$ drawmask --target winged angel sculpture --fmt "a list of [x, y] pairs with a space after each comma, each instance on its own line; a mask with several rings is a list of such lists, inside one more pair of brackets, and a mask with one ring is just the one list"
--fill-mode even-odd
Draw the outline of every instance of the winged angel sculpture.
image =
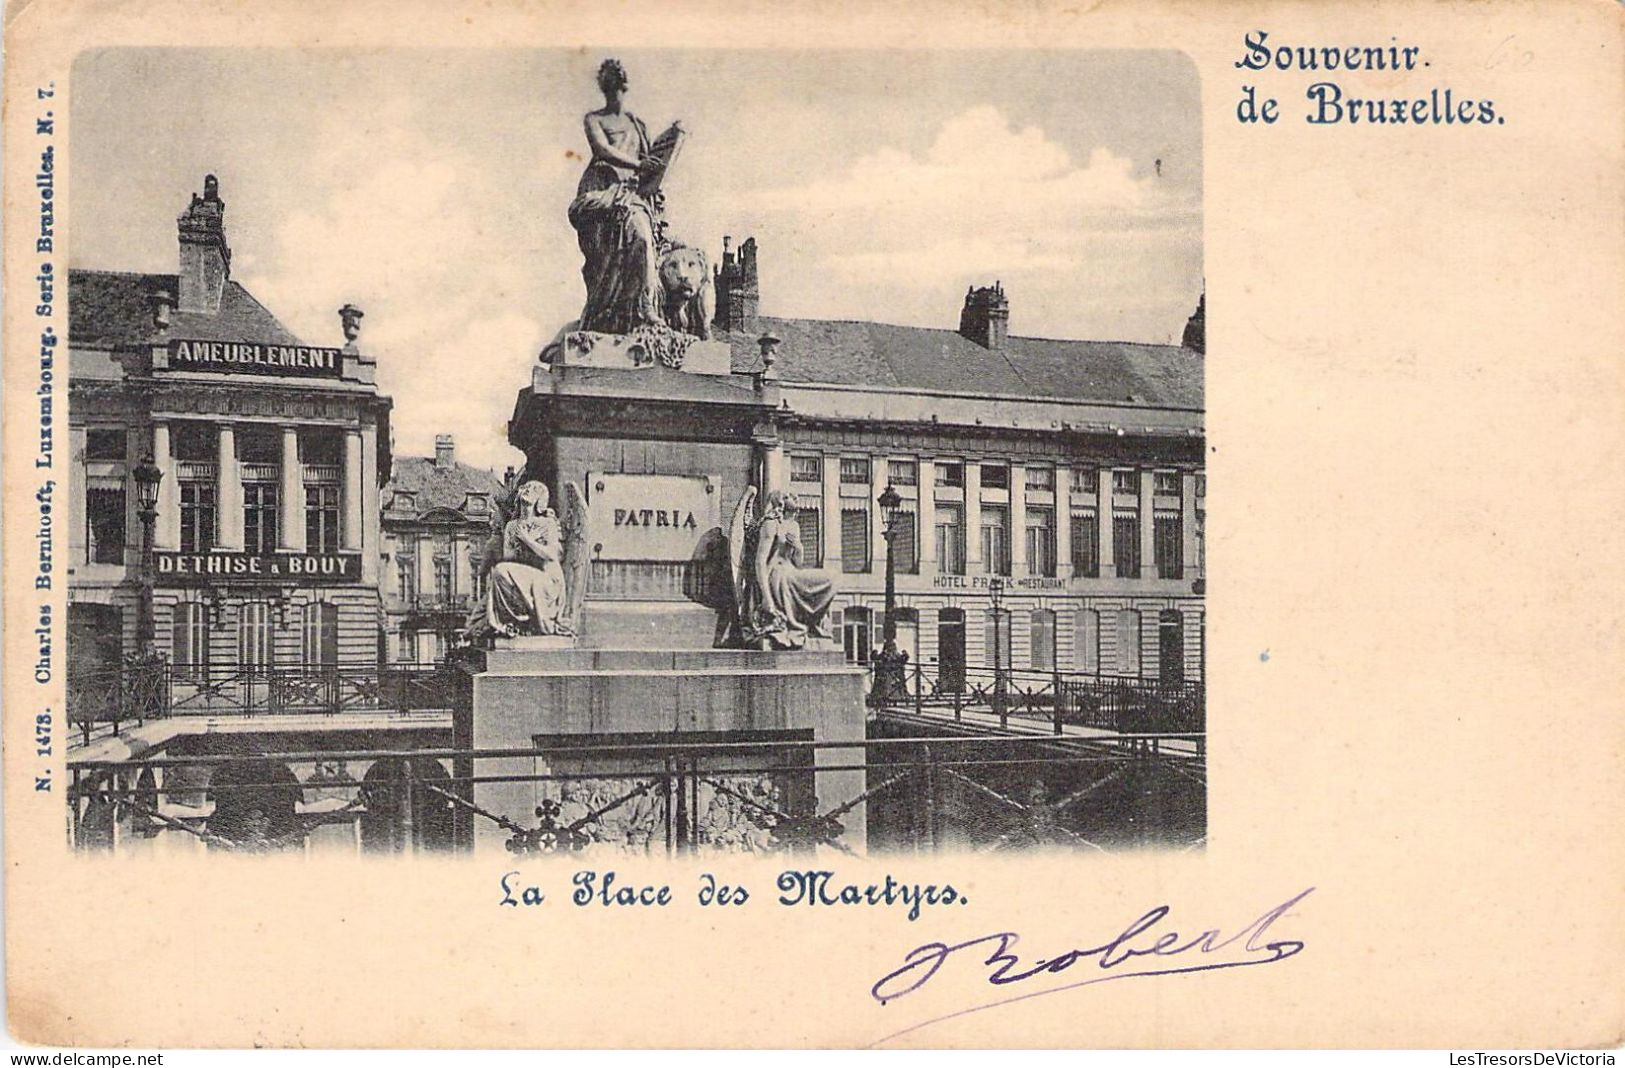
[[735, 510], [730, 536], [740, 644], [751, 649], [801, 649], [809, 638], [830, 638], [825, 621], [835, 595], [833, 578], [819, 570], [801, 568], [802, 554], [794, 499], [782, 491], [770, 491], [766, 496], [761, 516], [753, 520], [752, 513], [757, 492], [754, 487], [747, 489]]
[[489, 567], [485, 600], [469, 627], [474, 636], [574, 635], [578, 631], [586, 588], [588, 564], [586, 504], [578, 485], [566, 485], [563, 520], [549, 507], [550, 494], [546, 484], [534, 480], [521, 483], [511, 496], [507, 516], [487, 555]]

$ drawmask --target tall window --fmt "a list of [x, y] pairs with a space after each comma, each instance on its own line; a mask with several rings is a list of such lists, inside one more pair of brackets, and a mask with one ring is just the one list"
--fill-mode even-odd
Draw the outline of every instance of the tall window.
[[842, 570], [846, 573], [864, 573], [870, 571], [870, 552], [871, 544], [868, 508], [846, 506], [841, 511]]
[[1160, 496], [1170, 496], [1177, 497], [1181, 495], [1180, 474], [1176, 471], [1155, 471], [1154, 476], [1154, 494]]
[[868, 484], [870, 480], [870, 461], [868, 457], [842, 457], [840, 461], [840, 482], [850, 484]]
[[1099, 577], [1099, 538], [1097, 513], [1092, 509], [1082, 509], [1071, 512], [1071, 550], [1074, 575], [1081, 577]]
[[896, 571], [901, 574], [917, 574], [919, 570], [917, 544], [916, 517], [913, 511], [900, 509], [894, 514], [891, 543]]
[[205, 675], [209, 661], [207, 606], [200, 602], [181, 602], [174, 605], [172, 619], [172, 638], [171, 657], [179, 678], [192, 681]]
[[794, 483], [820, 483], [822, 479], [822, 461], [819, 455], [791, 455], [790, 460], [790, 480]]
[[1074, 670], [1090, 674], [1098, 674], [1100, 669], [1100, 619], [1097, 610], [1085, 608], [1077, 611], [1075, 619], [1074, 646]]
[[1028, 571], [1032, 576], [1054, 577], [1056, 573], [1056, 545], [1053, 508], [1029, 508], [1026, 512], [1026, 528], [1025, 533]]
[[338, 605], [312, 602], [304, 606], [302, 613], [302, 663], [312, 666], [335, 666], [338, 661]]
[[1056, 640], [1055, 613], [1047, 609], [1034, 609], [1030, 616], [1030, 662], [1033, 670], [1044, 671], [1054, 671], [1056, 666], [1055, 648]]
[[1112, 475], [1113, 493], [1118, 494], [1139, 494], [1139, 483], [1138, 472], [1134, 470], [1113, 470]]
[[1141, 670], [1141, 615], [1136, 609], [1122, 609], [1117, 614], [1116, 655], [1116, 673], [1122, 676], [1139, 677]]
[[1182, 536], [1181, 516], [1177, 513], [1159, 513], [1154, 516], [1154, 538], [1155, 560], [1158, 577], [1177, 579], [1183, 577]]
[[1009, 670], [1011, 663], [1011, 615], [1008, 609], [1002, 609], [996, 613], [990, 609], [984, 615], [984, 662], [991, 668], [997, 665]]
[[1008, 508], [983, 505], [981, 513], [981, 559], [984, 572], [993, 575], [1010, 575], [1009, 523]]
[[95, 479], [88, 484], [86, 492], [87, 548], [89, 562], [99, 564], [123, 564], [126, 544], [126, 495], [123, 481]]
[[305, 486], [306, 549], [312, 552], [335, 552], [339, 546], [339, 487], [335, 485], [317, 484]]
[[450, 556], [444, 553], [438, 553], [434, 556], [433, 565], [434, 597], [443, 604], [451, 599], [453, 592], [452, 560]]
[[817, 568], [823, 565], [823, 513], [821, 497], [804, 497], [797, 500], [798, 508], [796, 516], [802, 550], [800, 566], [807, 568]]
[[1009, 465], [1001, 464], [983, 463], [980, 472], [981, 484], [983, 488], [1007, 489], [1009, 485]]
[[417, 584], [416, 580], [417, 566], [415, 553], [410, 550], [403, 550], [396, 553], [397, 586], [401, 600], [407, 602], [415, 600], [417, 595]]
[[1055, 468], [1034, 466], [1026, 468], [1025, 475], [1025, 483], [1026, 489], [1036, 491], [1053, 491], [1055, 487]]
[[239, 621], [239, 664], [243, 667], [267, 667], [273, 664], [274, 658], [272, 639], [273, 632], [270, 605], [264, 602], [248, 602], [241, 605]]
[[86, 443], [84, 457], [85, 461], [127, 461], [127, 437], [124, 430], [113, 428], [89, 428], [86, 433]]
[[180, 551], [190, 553], [206, 552], [213, 547], [216, 536], [216, 487], [213, 482], [195, 481], [182, 481], [179, 485], [180, 507]]
[[918, 478], [917, 462], [913, 460], [889, 460], [888, 465], [888, 479], [890, 483], [899, 486], [913, 486], [917, 484]]
[[276, 549], [277, 537], [277, 485], [273, 482], [245, 482], [243, 486], [244, 502], [244, 538], [246, 551], [252, 553], [271, 553]]
[[1113, 515], [1113, 548], [1115, 572], [1118, 578], [1140, 578], [1139, 518], [1136, 512], [1118, 511]]
[[1097, 494], [1099, 487], [1099, 469], [1092, 467], [1073, 467], [1071, 471], [1071, 491], [1076, 494]]
[[841, 627], [844, 653], [847, 661], [853, 663], [869, 663], [873, 644], [873, 624], [872, 615], [868, 608], [860, 607], [852, 607], [844, 610]]
[[938, 460], [935, 465], [935, 485], [945, 487], [962, 487], [964, 483], [964, 464], [957, 460]]
[[938, 502], [936, 506], [935, 527], [937, 558], [940, 571], [944, 574], [961, 575], [965, 574], [965, 530], [963, 509], [960, 505]]

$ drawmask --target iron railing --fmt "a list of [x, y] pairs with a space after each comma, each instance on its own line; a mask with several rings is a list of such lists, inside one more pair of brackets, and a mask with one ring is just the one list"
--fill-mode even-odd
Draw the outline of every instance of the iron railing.
[[[733, 853], [803, 855], [953, 848], [983, 851], [1057, 847], [1101, 851], [1145, 845], [1197, 848], [1205, 841], [1205, 760], [1177, 744], [1189, 736], [1139, 735], [1081, 741], [1036, 736], [973, 738], [937, 735], [826, 742], [778, 737], [733, 741], [584, 741], [522, 749], [341, 750], [69, 762], [72, 839], [80, 849], [128, 849], [161, 835], [196, 838], [210, 849], [254, 853], [318, 846], [317, 837], [360, 852], [475, 851], [475, 840], [495, 838], [515, 854], [618, 855]], [[522, 805], [514, 800], [513, 785], [531, 785]]]
[[179, 664], [157, 661], [72, 676], [67, 687], [70, 717], [88, 739], [94, 724], [110, 724], [116, 734], [123, 724], [148, 718], [185, 715], [335, 713], [358, 711], [414, 711], [450, 709], [452, 700], [444, 663], [428, 664], [295, 665]]
[[899, 683], [873, 701], [877, 706], [963, 721], [969, 713], [997, 716], [1001, 728], [1008, 728], [1011, 717], [1047, 722], [1058, 735], [1068, 726], [1124, 733], [1205, 733], [1205, 685], [1199, 681], [1171, 682], [1143, 678], [1020, 669], [965, 668], [949, 674], [914, 663], [908, 667]]

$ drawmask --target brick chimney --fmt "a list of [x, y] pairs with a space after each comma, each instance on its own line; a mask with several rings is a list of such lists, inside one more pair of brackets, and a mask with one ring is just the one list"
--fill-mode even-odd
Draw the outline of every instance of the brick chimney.
[[756, 253], [757, 247], [754, 238], [748, 238], [741, 244], [736, 255], [731, 246], [731, 237], [724, 237], [722, 261], [714, 270], [715, 311], [713, 325], [720, 330], [754, 330], [758, 320], [759, 294]]
[[213, 315], [219, 312], [224, 284], [229, 277], [230, 253], [223, 226], [224, 204], [219, 195], [218, 180], [213, 174], [205, 176], [203, 196], [193, 194], [190, 205], [178, 218], [179, 250], [179, 311]]
[[1199, 300], [1198, 307], [1189, 319], [1184, 329], [1182, 343], [1183, 347], [1205, 355], [1205, 289]]
[[999, 350], [1004, 348], [1008, 334], [1009, 304], [1000, 282], [996, 281], [992, 287], [969, 287], [965, 298], [958, 333], [985, 348]]
[[454, 437], [449, 434], [438, 434], [435, 439], [435, 451], [434, 464], [437, 469], [448, 469], [454, 466], [455, 458]]

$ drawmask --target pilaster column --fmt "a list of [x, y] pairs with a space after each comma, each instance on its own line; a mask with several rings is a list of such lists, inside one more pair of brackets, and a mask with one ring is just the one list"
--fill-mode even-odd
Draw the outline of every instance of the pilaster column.
[[242, 487], [236, 453], [234, 427], [229, 423], [219, 423], [218, 429], [217, 472], [217, 490], [216, 494], [218, 531], [217, 546], [222, 549], [240, 551], [244, 548], [244, 517]]
[[377, 450], [378, 434], [376, 425], [363, 423], [361, 437], [361, 467], [360, 494], [363, 536], [361, 543], [365, 550], [362, 554], [362, 581], [369, 583], [377, 583], [380, 563], [381, 528], [380, 487]]
[[1069, 467], [1059, 465], [1055, 468], [1054, 495], [1055, 548], [1056, 556], [1056, 577], [1064, 581], [1070, 580], [1073, 576], [1071, 505], [1070, 497], [1071, 487], [1071, 471]]
[[162, 474], [157, 504], [158, 512], [155, 529], [155, 548], [166, 551], [177, 551], [179, 546], [179, 490], [176, 465], [173, 456], [170, 427], [167, 421], [156, 421], [152, 431], [152, 453], [155, 465]]
[[1009, 468], [1009, 497], [1011, 576], [1017, 578], [1030, 574], [1026, 548], [1025, 466], [1013, 462]]
[[963, 463], [963, 476], [965, 500], [966, 575], [985, 575], [981, 554], [981, 485], [980, 464], [967, 458]]
[[1114, 540], [1115, 532], [1113, 508], [1114, 474], [1112, 469], [1103, 467], [1097, 469], [1097, 486], [1096, 501], [1099, 561], [1099, 573], [1102, 578], [1116, 577]]
[[348, 551], [360, 550], [363, 543], [363, 511], [362, 446], [360, 430], [349, 429], [345, 431], [342, 478], [342, 503], [341, 548]]
[[1149, 469], [1140, 469], [1139, 474], [1140, 561], [1142, 578], [1156, 578], [1155, 556], [1154, 505], [1154, 472]]
[[1196, 484], [1197, 476], [1195, 472], [1187, 471], [1181, 474], [1181, 523], [1183, 578], [1202, 578], [1198, 567], [1196, 504]]
[[[918, 571], [921, 576], [931, 576], [937, 573], [940, 563], [937, 558], [937, 549], [935, 535], [935, 487], [934, 464], [930, 458], [920, 458], [917, 465], [917, 485], [916, 522]], [[922, 620], [921, 629], [925, 628]]]
[[[822, 477], [824, 566], [833, 571], [840, 571], [842, 566], [841, 503], [839, 492], [839, 455], [824, 455], [821, 462]], [[763, 502], [758, 502], [759, 509]]]
[[299, 456], [297, 427], [284, 426], [281, 432], [279, 505], [278, 510], [278, 546], [281, 550], [298, 552], [306, 550], [305, 503], [301, 463]]

